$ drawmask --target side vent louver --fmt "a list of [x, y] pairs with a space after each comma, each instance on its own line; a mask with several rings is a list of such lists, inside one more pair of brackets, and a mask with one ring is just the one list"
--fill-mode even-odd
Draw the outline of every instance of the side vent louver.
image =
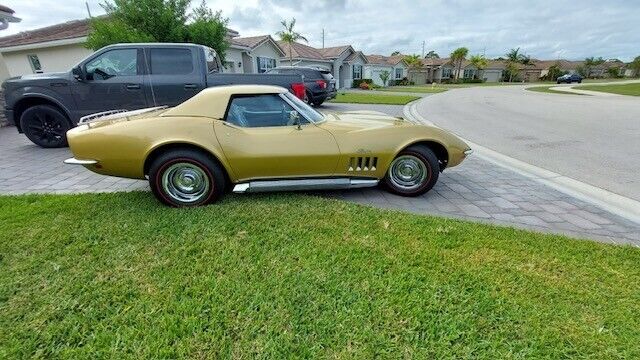
[[348, 171], [375, 171], [377, 167], [378, 157], [351, 157], [349, 161]]

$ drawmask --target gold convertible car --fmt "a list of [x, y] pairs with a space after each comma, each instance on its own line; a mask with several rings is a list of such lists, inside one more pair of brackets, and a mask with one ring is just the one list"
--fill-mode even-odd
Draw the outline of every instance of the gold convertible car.
[[174, 108], [159, 107], [132, 111], [117, 110], [91, 115], [80, 120], [80, 125], [66, 133], [74, 157], [66, 160], [67, 164], [81, 165], [99, 174], [138, 179], [148, 179], [154, 195], [163, 203], [174, 206], [198, 206], [216, 201], [229, 189], [241, 193], [246, 192], [361, 188], [375, 186], [381, 182], [391, 192], [406, 196], [416, 196], [431, 190], [443, 169], [460, 164], [471, 151], [468, 145], [454, 135], [436, 127], [431, 127], [372, 111], [355, 111], [333, 114], [323, 114], [310, 107], [282, 87], [241, 85], [209, 88]]

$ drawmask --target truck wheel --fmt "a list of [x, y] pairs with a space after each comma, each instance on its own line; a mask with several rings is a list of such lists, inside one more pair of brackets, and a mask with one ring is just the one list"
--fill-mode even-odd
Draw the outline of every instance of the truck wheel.
[[431, 189], [437, 182], [439, 175], [439, 164], [436, 156], [429, 147], [419, 146], [412, 146], [400, 152], [392, 162], [384, 179], [384, 184], [390, 192], [403, 196], [408, 196], [412, 197], [422, 195]]
[[149, 173], [149, 181], [153, 194], [163, 203], [175, 207], [193, 207], [215, 202], [224, 194], [225, 182], [224, 170], [208, 156], [200, 152], [186, 149], [172, 151], [162, 154], [152, 163]]
[[22, 130], [28, 138], [35, 144], [45, 148], [57, 148], [67, 146], [66, 132], [71, 128], [71, 124], [67, 117], [62, 112], [59, 108], [49, 105], [35, 105], [25, 110], [20, 117], [20, 125]]

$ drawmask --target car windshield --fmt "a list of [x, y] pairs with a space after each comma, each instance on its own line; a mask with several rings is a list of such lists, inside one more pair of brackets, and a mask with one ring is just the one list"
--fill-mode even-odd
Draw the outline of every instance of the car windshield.
[[304, 102], [294, 95], [288, 92], [283, 94], [305, 118], [315, 123], [321, 122], [324, 118], [324, 115], [323, 115]]

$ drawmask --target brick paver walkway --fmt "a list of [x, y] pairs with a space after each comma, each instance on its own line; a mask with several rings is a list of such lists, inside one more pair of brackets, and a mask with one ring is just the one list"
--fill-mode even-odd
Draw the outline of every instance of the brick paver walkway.
[[[472, 156], [460, 166], [445, 171], [434, 189], [423, 196], [416, 198], [406, 198], [393, 195], [377, 188], [336, 192], [325, 192], [324, 195], [378, 207], [402, 210], [415, 213], [441, 215], [475, 220], [549, 232], [560, 233], [612, 243], [640, 246], [640, 226], [631, 222], [552, 189], [523, 176]], [[24, 135], [18, 135], [14, 127], [0, 128], [0, 194], [102, 192], [148, 190], [147, 181], [124, 179], [98, 175], [78, 166], [63, 165], [62, 161], [71, 156], [68, 149], [42, 149], [29, 142]], [[390, 113], [398, 110], [389, 108]]]

